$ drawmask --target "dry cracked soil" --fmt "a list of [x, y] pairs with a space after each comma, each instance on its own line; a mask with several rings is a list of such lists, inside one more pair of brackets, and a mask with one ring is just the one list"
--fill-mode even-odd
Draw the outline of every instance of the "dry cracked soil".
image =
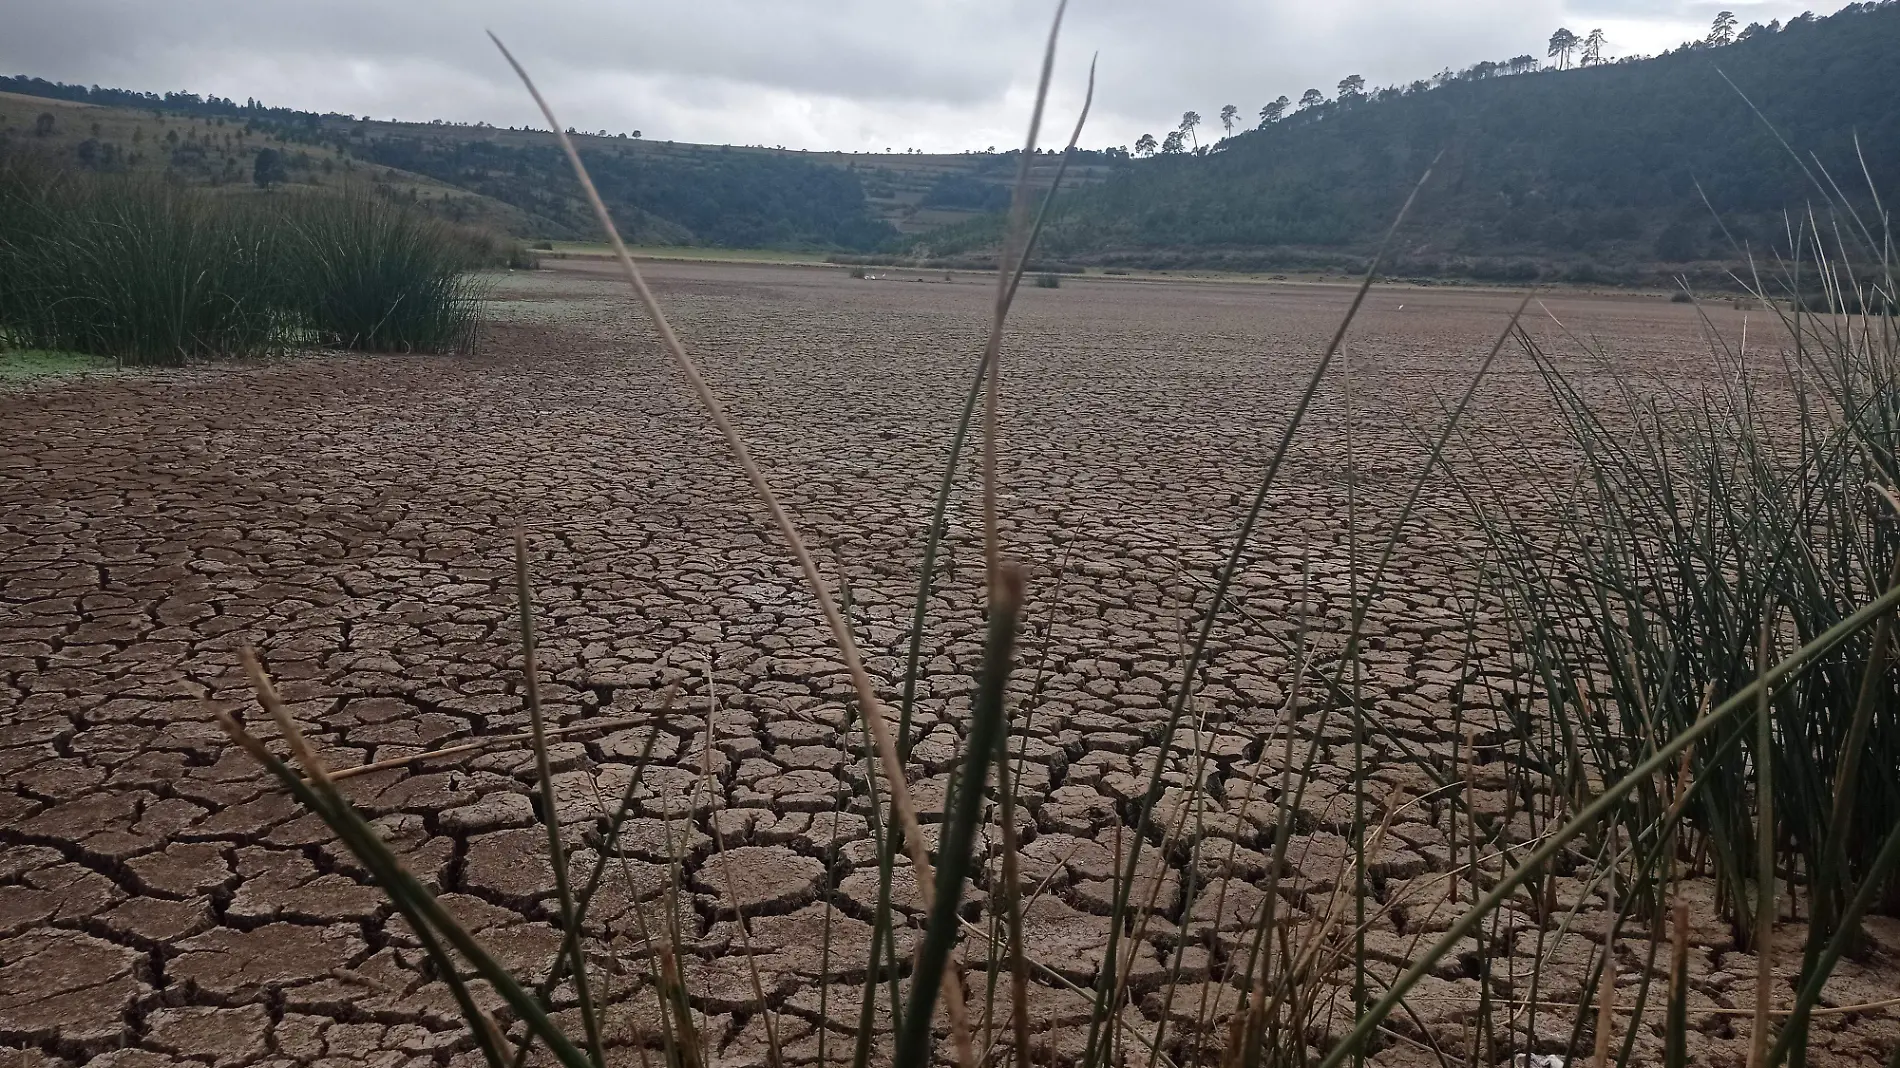
[[[0, 394], [0, 1067], [475, 1068], [481, 1058], [411, 935], [354, 861], [218, 732], [208, 710], [227, 709], [269, 736], [236, 657], [253, 644], [331, 766], [384, 761], [525, 727], [510, 536], [520, 524], [530, 544], [544, 699], [554, 727], [619, 724], [556, 739], [553, 799], [539, 797], [530, 753], [518, 743], [356, 777], [346, 792], [456, 914], [520, 977], [544, 977], [560, 944], [542, 817], [562, 814], [577, 874], [592, 870], [603, 815], [651, 744], [620, 851], [585, 926], [610, 1011], [609, 1058], [630, 1065], [657, 1040], [639, 933], [669, 899], [679, 903], [685, 981], [712, 1064], [765, 1064], [768, 1018], [787, 1063], [845, 1062], [856, 1029], [877, 881], [865, 752], [836, 655], [781, 543], [639, 317], [598, 265], [501, 278], [480, 352], [471, 358], [312, 355], [259, 364], [41, 384]], [[1129, 816], [1157, 757], [1169, 784], [1135, 892], [1160, 918], [1134, 929], [1121, 1043], [1132, 1061], [1160, 1021], [1217, 1034], [1242, 995], [1234, 968], [1264, 897], [1283, 765], [1317, 747], [1278, 891], [1293, 930], [1321, 920], [1353, 877], [1348, 731], [1289, 697], [1297, 634], [1332, 644], [1440, 420], [1507, 321], [1514, 299], [1499, 292], [1377, 289], [1271, 494], [1173, 752], [1159, 754], [1152, 733], [1180, 682], [1184, 649], [1269, 452], [1350, 293], [1345, 287], [1073, 280], [1022, 294], [1003, 361], [1005, 551], [1030, 571], [1026, 633], [1013, 687], [1033, 1028], [1046, 1056], [1078, 1052]], [[984, 330], [991, 290], [983, 279], [661, 263], [652, 270], [662, 297], [831, 574], [842, 581], [875, 677], [894, 702], [934, 485]], [[1511, 807], [1488, 751], [1453, 752], [1496, 708], [1503, 637], [1469, 596], [1482, 543], [1452, 488], [1433, 485], [1369, 617], [1364, 692], [1382, 727], [1367, 743], [1375, 811], [1396, 810], [1367, 866], [1377, 907], [1365, 935], [1372, 980], [1388, 979], [1458, 911], [1462, 828], [1414, 762], [1420, 753], [1457, 770], [1477, 812], [1501, 818]], [[1558, 879], [1555, 895], [1575, 916], [1561, 936], [1523, 902], [1491, 938], [1449, 958], [1384, 1034], [1378, 1064], [1462, 1064], [1481, 987], [1522, 1002], [1531, 958], [1553, 959], [1540, 999], [1573, 998], [1604, 924], [1602, 888]], [[977, 488], [969, 464], [958, 479], [924, 643], [908, 773], [932, 842], [967, 720], [983, 630]], [[1582, 336], [1652, 388], [1695, 388], [1711, 375], [1707, 331], [1739, 337], [1742, 312], [1572, 294], [1532, 305], [1528, 324], [1597, 396], [1614, 390]], [[1500, 499], [1535, 508], [1533, 471], [1563, 461], [1528, 361], [1508, 348], [1453, 452], [1479, 464]], [[1741, 1063], [1755, 966], [1692, 882], [1695, 1062]], [[1871, 1064], [1900, 1042], [1892, 1008], [1820, 1020], [1814, 1063]], [[1874, 956], [1843, 968], [1828, 1003], [1862, 1005], [1900, 994], [1900, 923], [1876, 920]], [[980, 936], [962, 948], [980, 1039], [1009, 983], [987, 984]], [[978, 932], [999, 881], [992, 830], [965, 906]], [[1353, 1013], [1338, 976], [1311, 1041], [1342, 1035]], [[913, 880], [896, 878], [905, 955], [919, 923]], [[1645, 940], [1619, 946], [1626, 984], [1644, 967]], [[1569, 1034], [1569, 1015], [1550, 1010], [1536, 1028], [1549, 1041]], [[1488, 849], [1518, 825], [1487, 821]]]

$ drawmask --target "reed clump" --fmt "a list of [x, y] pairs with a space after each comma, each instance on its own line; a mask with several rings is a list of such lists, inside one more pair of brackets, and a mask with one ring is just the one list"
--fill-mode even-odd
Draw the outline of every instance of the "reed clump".
[[197, 359], [251, 356], [315, 345], [382, 351], [466, 351], [479, 319], [479, 294], [468, 274], [478, 263], [476, 246], [446, 225], [398, 205], [359, 193], [255, 197], [215, 196], [150, 180], [70, 174], [20, 158], [0, 159], [0, 311], [0, 341], [13, 347], [81, 352], [135, 364], [176, 366]]
[[[1630, 768], [1663, 739], [1696, 726], [1711, 696], [1729, 693], [1766, 670], [1773, 651], [1808, 643], [1900, 582], [1900, 336], [1882, 309], [1892, 303], [1893, 280], [1855, 284], [1840, 266], [1865, 250], [1825, 244], [1819, 235], [1854, 229], [1848, 205], [1839, 204], [1839, 227], [1796, 224], [1806, 256], [1756, 283], [1757, 304], [1780, 351], [1773, 359], [1725, 346], [1712, 352], [1721, 386], [1694, 396], [1625, 381], [1620, 402], [1591, 403], [1540, 346], [1523, 336], [1524, 350], [1543, 379], [1579, 466], [1544, 488], [1554, 507], [1532, 522], [1498, 519], [1490, 528], [1522, 670], [1536, 684], [1537, 699], [1517, 707], [1516, 729], [1572, 797]], [[1900, 822], [1900, 672], [1885, 623], [1853, 634], [1771, 697], [1769, 732], [1738, 720], [1697, 750], [1690, 770], [1700, 787], [1686, 803], [1696, 851], [1720, 881], [1721, 902], [1741, 942], [1748, 945], [1772, 894], [1755, 885], [1757, 842], [1766, 835], [1811, 910], [1813, 938], [1826, 940], [1856, 888], [1867, 883], [1886, 908], [1900, 907], [1900, 871], [1879, 865], [1885, 832]], [[1670, 804], [1659, 785], [1640, 789], [1621, 819], [1634, 833]], [[1804, 279], [1823, 290], [1826, 314], [1808, 314], [1790, 298]], [[1754, 789], [1763, 768], [1771, 771], [1769, 795]]]

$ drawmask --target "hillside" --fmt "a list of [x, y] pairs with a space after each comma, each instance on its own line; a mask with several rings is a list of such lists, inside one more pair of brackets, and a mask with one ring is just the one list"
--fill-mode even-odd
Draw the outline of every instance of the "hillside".
[[229, 195], [254, 195], [261, 192], [253, 179], [258, 154], [273, 151], [282, 166], [280, 187], [293, 191], [313, 187], [339, 187], [354, 182], [461, 223], [503, 232], [524, 233], [536, 228], [532, 219], [511, 206], [423, 176], [361, 162], [326, 145], [290, 141], [240, 121], [158, 108], [141, 110], [0, 92], [0, 155], [11, 150], [48, 156], [67, 166], [103, 173], [126, 173], [212, 188]]
[[[918, 232], [972, 219], [1006, 202], [1015, 171], [1016, 153], [904, 154], [821, 152], [679, 143], [571, 131], [626, 236], [641, 243], [871, 250]], [[592, 218], [550, 132], [470, 124], [376, 121], [345, 115], [313, 113], [185, 93], [154, 94], [62, 84], [19, 75], [0, 79], [0, 89], [45, 101], [45, 109], [92, 105], [206, 132], [216, 147], [231, 128], [299, 147], [315, 167], [365, 164], [383, 182], [476, 194], [482, 204], [507, 205], [506, 230], [522, 237], [589, 238], [596, 234]], [[1069, 172], [1079, 185], [1099, 181], [1125, 162], [1106, 153], [1087, 153]], [[1033, 167], [1035, 181], [1047, 183], [1058, 161], [1046, 154]], [[219, 156], [203, 179], [235, 180]], [[30, 121], [11, 120], [15, 136], [30, 136]], [[59, 123], [60, 130], [84, 129], [83, 123]], [[192, 171], [194, 160], [177, 164]]]
[[[738, 247], [793, 246], [873, 248], [898, 237], [968, 220], [1007, 203], [1017, 153], [899, 154], [819, 152], [667, 142], [578, 133], [574, 139], [617, 219], [633, 220], [634, 228], [657, 227], [651, 239]], [[544, 132], [446, 124], [386, 123], [327, 119], [322, 129], [341, 146], [363, 158], [425, 174], [476, 190], [563, 223], [572, 236], [590, 235], [593, 225], [552, 136]], [[1085, 184], [1105, 178], [1120, 162], [1098, 152], [1070, 172]], [[1058, 160], [1050, 155], [1038, 158], [1032, 174], [1039, 183], [1050, 181]]]
[[[1722, 75], [1748, 94], [1796, 149], [1825, 163], [1846, 190], [1865, 194], [1860, 157], [1883, 195], [1900, 190], [1900, 85], [1891, 66], [1900, 52], [1900, 5], [1855, 5], [1831, 18], [1803, 18], [1778, 29], [1761, 28], [1724, 47], [1687, 47], [1660, 57], [1572, 69], [1501, 75], [1495, 63], [1426, 83], [1323, 104], [1230, 139], [1212, 153], [1163, 155], [1137, 161], [1107, 182], [1065, 198], [1042, 246], [1050, 257], [1105, 264], [1274, 268], [1357, 264], [1376, 244], [1407, 192], [1438, 151], [1446, 153], [1409, 226], [1396, 270], [1401, 274], [1482, 276], [1499, 280], [1652, 278], [1732, 257], [1697, 184], [1732, 232], [1758, 249], [1787, 241], [1782, 212], [1803, 210], [1815, 193], [1799, 167]], [[995, 247], [998, 224], [991, 218], [932, 234], [919, 243], [939, 256]]]
[[[1734, 235], [1761, 249], [1786, 240], [1783, 211], [1804, 209], [1812, 194], [1807, 178], [1722, 75], [1745, 91], [1798, 150], [1821, 160], [1852, 190], [1864, 189], [1860, 159], [1883, 192], [1900, 180], [1900, 86], [1888, 69], [1900, 49], [1900, 4], [1888, 1], [1747, 31], [1731, 45], [1686, 47], [1662, 56], [1555, 70], [1526, 57], [1307, 106], [1201, 152], [1130, 159], [1122, 152], [1080, 152], [1041, 249], [1048, 260], [1116, 266], [1282, 269], [1358, 267], [1430, 159], [1445, 154], [1415, 213], [1393, 269], [1399, 274], [1500, 280], [1657, 281], [1679, 272], [1715, 278], [1736, 261], [1702, 194]], [[292, 182], [366, 181], [446, 215], [528, 238], [592, 239], [595, 225], [551, 133], [469, 124], [378, 121], [179, 93], [155, 94], [64, 85], [23, 76], [0, 79], [0, 92], [0, 143], [27, 142], [93, 167], [138, 167], [209, 185], [249, 190], [249, 165], [265, 146], [283, 154]], [[624, 232], [636, 243], [819, 249], [964, 263], [993, 253], [1017, 158], [1013, 151], [935, 155], [819, 152], [652, 141], [634, 135], [574, 134]], [[1058, 157], [1045, 152], [1032, 168], [1039, 185], [1052, 176]], [[54, 116], [44, 137], [34, 126], [40, 113]]]

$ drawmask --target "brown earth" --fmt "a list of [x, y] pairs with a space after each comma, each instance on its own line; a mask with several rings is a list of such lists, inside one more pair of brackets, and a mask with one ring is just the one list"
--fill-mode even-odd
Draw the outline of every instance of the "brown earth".
[[[35, 386], [0, 398], [0, 1066], [478, 1065], [481, 1060], [410, 936], [347, 856], [221, 737], [207, 711], [224, 707], [264, 730], [235, 658], [244, 642], [258, 647], [300, 722], [335, 766], [386, 759], [524, 726], [508, 537], [522, 523], [532, 546], [545, 702], [558, 725], [633, 716], [634, 725], [556, 744], [556, 804], [578, 832], [623, 790], [665, 693], [674, 689], [628, 831], [626, 871], [589, 913], [590, 943], [622, 1023], [608, 1038], [622, 1064], [652, 1035], [651, 995], [629, 969], [643, 913], [668, 892], [670, 856], [683, 855], [687, 983], [716, 1064], [764, 1064], [768, 1050], [733, 914], [749, 916], [749, 941], [787, 1062], [848, 1059], [877, 883], [862, 752], [836, 656], [779, 541], [640, 321], [597, 266], [506, 279], [483, 353], [471, 359], [335, 357]], [[1272, 442], [1351, 292], [1332, 287], [1079, 281], [1022, 294], [1004, 364], [1006, 550], [1032, 573], [1020, 692], [1025, 880], [1044, 888], [1025, 915], [1030, 956], [1048, 970], [1029, 999], [1039, 1040], [1073, 1053], [1088, 1006], [1047, 973], [1086, 986], [1105, 942], [1120, 819], [1156, 755], [1147, 736], [1177, 684], [1183, 646]], [[1162, 910], [1134, 959], [1129, 1028], [1219, 1021], [1240, 998], [1228, 968], [1262, 899], [1294, 634], [1305, 604], [1325, 645], [1352, 602], [1352, 557], [1379, 547], [1434, 428], [1508, 318], [1514, 298], [1475, 290], [1376, 290], [1349, 344], [1352, 406], [1335, 375], [1273, 493], [1195, 704], [1200, 730], [1177, 740], [1162, 815], [1186, 833], [1150, 858], [1137, 888]], [[839, 271], [667, 263], [653, 270], [663, 298], [829, 569], [845, 577], [873, 670], [894, 698], [930, 497], [986, 320], [990, 288], [967, 276], [852, 280]], [[531, 759], [518, 746], [356, 778], [349, 794], [517, 975], [544, 975], [559, 945]], [[1454, 702], [1478, 539], [1452, 486], [1434, 483], [1372, 618], [1367, 689], [1383, 731], [1368, 744], [1380, 803], [1430, 787], [1401, 745], [1445, 763], [1462, 728], [1489, 723], [1482, 687]], [[936, 821], [967, 715], [982, 629], [974, 474], [961, 478], [925, 648], [910, 775], [927, 823]], [[1597, 342], [1648, 388], [1696, 388], [1714, 366], [1695, 310], [1656, 299], [1553, 296], [1527, 322], [1598, 396], [1612, 383], [1557, 323]], [[1367, 932], [1375, 982], [1450, 923], [1456, 828], [1442, 804], [1408, 806], [1368, 864], [1387, 912]], [[1494, 941], [1452, 958], [1393, 1023], [1380, 1063], [1434, 1063], [1430, 1043], [1464, 1056], [1483, 949], [1497, 998], [1522, 985], [1539, 924], [1521, 909]], [[1282, 911], [1310, 923], [1351, 875], [1347, 732], [1306, 714], [1296, 734], [1325, 751], [1302, 802]], [[1508, 354], [1454, 453], [1476, 448], [1496, 489], [1531, 506], [1560, 450], [1527, 360]], [[1694, 930], [1696, 1063], [1740, 1063], [1756, 965], [1706, 907]], [[1820, 1022], [1814, 1063], [1869, 1063], [1900, 1043], [1900, 1018], [1884, 1008]], [[1602, 895], [1577, 880], [1559, 880], [1559, 900], [1581, 908], [1539, 998], [1572, 998], [1603, 923]], [[1877, 955], [1844, 968], [1829, 1003], [1857, 1005], [1900, 995], [1900, 924], [1876, 922]], [[1503, 777], [1480, 759], [1472, 797], [1501, 811]], [[1480, 623], [1480, 663], [1502, 664], [1496, 629]], [[974, 916], [1001, 877], [985, 870], [968, 895]], [[1627, 984], [1647, 947], [1634, 936], [1621, 948]], [[1742, 314], [1720, 309], [1713, 327], [1738, 341]], [[1351, 1006], [1338, 1004], [1318, 1029], [1343, 1034]], [[1566, 1014], [1540, 1016], [1540, 1035], [1568, 1035]], [[1181, 989], [1163, 995], [1182, 929]], [[897, 904], [916, 911], [906, 872]]]

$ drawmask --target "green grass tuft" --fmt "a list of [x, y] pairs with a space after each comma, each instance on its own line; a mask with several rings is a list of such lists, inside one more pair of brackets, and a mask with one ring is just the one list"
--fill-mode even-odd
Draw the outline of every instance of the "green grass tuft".
[[16, 382], [111, 371], [115, 369], [114, 362], [84, 353], [53, 350], [23, 349], [10, 351], [0, 350], [0, 382]]

